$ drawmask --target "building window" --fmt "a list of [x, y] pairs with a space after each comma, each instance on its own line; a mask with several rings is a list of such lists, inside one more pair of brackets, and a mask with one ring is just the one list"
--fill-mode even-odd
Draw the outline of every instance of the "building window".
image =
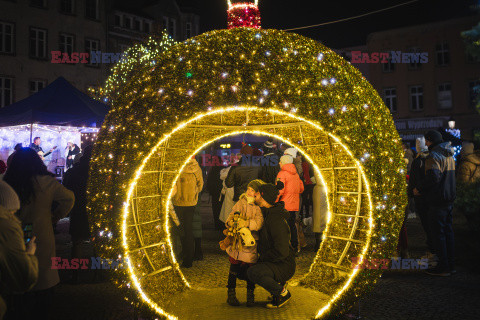
[[386, 105], [392, 113], [397, 111], [397, 97], [396, 88], [385, 88], [384, 91], [384, 100]]
[[124, 20], [124, 27], [130, 29], [132, 28], [132, 18], [128, 17], [125, 17]]
[[437, 91], [439, 107], [441, 109], [448, 109], [452, 108], [452, 95], [451, 84], [449, 83], [438, 84], [438, 93]]
[[96, 20], [100, 19], [99, 18], [99, 11], [98, 0], [86, 0], [85, 5], [85, 14], [86, 18]]
[[415, 70], [420, 69], [421, 65], [420, 60], [420, 48], [418, 47], [412, 47], [408, 49], [408, 53], [411, 53], [416, 54], [418, 55], [414, 58], [411, 58], [412, 60], [415, 59], [415, 60], [408, 63], [408, 69], [413, 70]]
[[47, 0], [30, 0], [30, 5], [36, 7], [42, 8], [46, 8], [46, 4]]
[[66, 52], [70, 54], [74, 51], [74, 36], [72, 35], [64, 34], [60, 34], [59, 45], [59, 50], [62, 52]]
[[14, 53], [14, 24], [4, 22], [0, 22], [0, 53], [6, 53], [10, 54]]
[[137, 31], [141, 31], [141, 21], [136, 19], [134, 21], [134, 29]]
[[151, 27], [151, 26], [150, 22], [144, 22], [144, 32], [149, 33], [150, 33]]
[[188, 39], [192, 37], [192, 24], [191, 22], [187, 22], [186, 24], [185, 33], [185, 38]]
[[438, 66], [445, 66], [449, 65], [450, 61], [449, 48], [447, 42], [443, 42], [436, 45], [436, 61]]
[[174, 19], [169, 19], [168, 28], [168, 33], [174, 40], [176, 37], [176, 20]]
[[13, 78], [3, 77], [0, 76], [0, 107], [4, 107], [11, 104], [13, 101]]
[[45, 88], [46, 84], [46, 80], [30, 80], [29, 83], [29, 87], [30, 95], [35, 93]]
[[117, 26], [121, 27], [122, 25], [122, 16], [118, 14], [115, 14], [114, 19], [114, 25]]
[[95, 66], [95, 67], [99, 65], [98, 63], [93, 63], [91, 62], [92, 56], [91, 52], [94, 51], [98, 51], [100, 50], [99, 45], [99, 40], [87, 39], [85, 41], [85, 50], [88, 54], [89, 52], [89, 57], [87, 65], [91, 66]]
[[[386, 63], [382, 63], [382, 71], [386, 73], [393, 72], [395, 69], [395, 65], [392, 61], [391, 53], [388, 58], [388, 62]], [[388, 51], [387, 51], [385, 52], [390, 52]]]
[[30, 47], [29, 52], [31, 57], [45, 59], [47, 58], [47, 30], [36, 28], [30, 28]]
[[423, 87], [421, 86], [412, 86], [409, 88], [410, 102], [410, 107], [412, 111], [422, 111], [423, 109]]
[[469, 98], [470, 106], [474, 107], [475, 106], [476, 106], [478, 99], [480, 96], [480, 80], [472, 80], [474, 81], [469, 81]]
[[60, 8], [62, 13], [70, 14], [74, 14], [75, 12], [75, 4], [74, 0], [61, 0], [61, 8]]

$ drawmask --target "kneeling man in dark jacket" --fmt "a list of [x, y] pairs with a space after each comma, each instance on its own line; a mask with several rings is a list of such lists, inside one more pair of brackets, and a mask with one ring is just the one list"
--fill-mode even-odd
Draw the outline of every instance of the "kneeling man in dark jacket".
[[255, 197], [256, 204], [260, 206], [264, 217], [264, 226], [259, 232], [258, 248], [259, 259], [257, 264], [250, 267], [247, 273], [250, 280], [259, 285], [271, 293], [273, 297], [273, 301], [267, 304], [267, 308], [278, 308], [284, 305], [291, 297], [290, 292], [284, 288], [284, 284], [294, 275], [296, 267], [294, 250], [290, 243], [290, 230], [287, 221], [289, 216], [289, 212], [285, 210], [283, 202], [275, 202], [278, 197], [279, 192], [276, 186], [272, 184], [264, 184], [259, 187], [259, 191]]

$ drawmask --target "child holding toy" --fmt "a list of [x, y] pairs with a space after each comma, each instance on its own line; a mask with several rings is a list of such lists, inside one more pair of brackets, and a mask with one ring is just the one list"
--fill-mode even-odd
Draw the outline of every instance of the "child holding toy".
[[265, 183], [261, 180], [257, 179], [250, 182], [246, 192], [240, 196], [239, 201], [234, 205], [226, 223], [227, 228], [226, 232], [227, 238], [220, 242], [220, 247], [229, 254], [230, 268], [227, 287], [228, 291], [227, 303], [233, 306], [239, 306], [240, 302], [236, 297], [235, 291], [237, 278], [247, 281], [247, 306], [250, 307], [254, 306], [254, 294], [255, 284], [249, 280], [246, 274], [248, 267], [256, 263], [258, 258], [256, 241], [258, 237], [257, 231], [263, 227], [263, 216], [261, 212], [260, 207], [255, 204], [255, 194], [258, 190], [260, 185]]

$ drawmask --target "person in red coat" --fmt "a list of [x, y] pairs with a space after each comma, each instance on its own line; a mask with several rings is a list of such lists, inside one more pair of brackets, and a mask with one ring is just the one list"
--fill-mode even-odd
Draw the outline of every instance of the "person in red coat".
[[296, 224], [296, 212], [299, 211], [300, 199], [300, 195], [304, 190], [304, 185], [298, 174], [295, 166], [293, 163], [293, 157], [289, 155], [285, 155], [280, 158], [280, 167], [281, 169], [277, 176], [277, 181], [282, 181], [284, 185], [283, 189], [279, 191], [279, 195], [277, 201], [283, 201], [285, 204], [285, 208], [290, 214], [288, 222], [291, 232], [291, 244], [297, 253], [299, 248]]

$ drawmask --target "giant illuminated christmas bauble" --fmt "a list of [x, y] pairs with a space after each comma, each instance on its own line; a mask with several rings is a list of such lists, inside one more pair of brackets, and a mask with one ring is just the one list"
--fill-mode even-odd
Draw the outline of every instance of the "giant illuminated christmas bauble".
[[283, 31], [249, 28], [234, 28], [208, 32], [172, 46], [149, 67], [134, 75], [117, 92], [117, 99], [105, 121], [95, 147], [89, 189], [89, 214], [92, 218], [93, 230], [101, 255], [126, 259], [128, 268], [117, 274], [118, 282], [136, 290], [141, 298], [157, 312], [174, 320], [175, 312], [165, 312], [165, 303], [173, 296], [186, 290], [193, 290], [180, 269], [173, 253], [170, 234], [169, 203], [173, 187], [187, 160], [210, 143], [231, 135], [249, 133], [276, 137], [298, 148], [314, 166], [327, 192], [325, 201], [330, 215], [323, 241], [311, 268], [299, 284], [328, 294], [330, 300], [318, 305], [318, 311], [312, 317], [322, 318], [333, 317], [349, 309], [361, 295], [370, 290], [381, 275], [381, 270], [364, 270], [353, 267], [362, 261], [388, 258], [394, 254], [406, 204], [405, 171], [401, 142], [389, 111], [377, 93], [357, 69], [328, 48], [311, 39]]

